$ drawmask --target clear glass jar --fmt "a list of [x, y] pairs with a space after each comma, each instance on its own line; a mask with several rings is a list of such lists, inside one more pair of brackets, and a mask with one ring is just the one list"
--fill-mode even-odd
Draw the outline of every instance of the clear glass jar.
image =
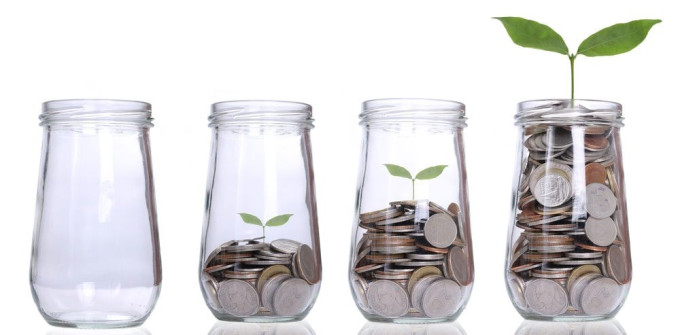
[[40, 118], [44, 131], [30, 274], [30, 281], [34, 300], [46, 321], [55, 326], [103, 328], [133, 326], [143, 323], [155, 305], [161, 287], [161, 268], [148, 131], [152, 125], [151, 106], [143, 102], [114, 100], [61, 100], [45, 102]]
[[467, 185], [462, 130], [466, 126], [464, 105], [454, 101], [419, 99], [382, 99], [365, 102], [360, 117], [364, 129], [362, 155], [359, 171], [356, 214], [353, 229], [349, 270], [349, 281], [355, 302], [366, 318], [372, 321], [393, 322], [435, 322], [456, 319], [467, 303], [472, 287], [474, 272], [468, 210]]
[[228, 101], [214, 104], [209, 120], [213, 131], [211, 155], [207, 185], [206, 214], [203, 229], [199, 270], [199, 277], [204, 298], [210, 310], [219, 320], [258, 322], [302, 320], [311, 308], [318, 294], [321, 277], [321, 264], [314, 182], [309, 132], [313, 125], [311, 106], [302, 103], [279, 101]]
[[519, 111], [515, 117], [519, 132], [519, 137], [513, 193], [511, 221], [509, 227], [506, 263], [506, 282], [509, 295], [520, 314], [527, 319], [548, 320], [593, 320], [612, 318], [621, 307], [629, 290], [631, 278], [631, 259], [619, 128], [623, 126], [620, 105], [612, 102], [587, 100], [560, 100], [539, 100], [519, 103]]

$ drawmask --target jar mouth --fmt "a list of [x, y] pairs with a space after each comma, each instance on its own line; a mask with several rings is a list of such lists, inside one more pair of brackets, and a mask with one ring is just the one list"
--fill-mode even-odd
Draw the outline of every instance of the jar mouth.
[[108, 125], [133, 125], [145, 127], [152, 127], [151, 104], [146, 102], [129, 100], [103, 99], [67, 99], [63, 100], [55, 100], [44, 102], [41, 115], [39, 117], [41, 126], [45, 125], [62, 124], [81, 124], [86, 123]]
[[622, 127], [623, 125], [622, 108], [621, 104], [609, 101], [582, 99], [577, 99], [572, 102], [570, 99], [545, 99], [541, 100], [531, 100], [518, 103], [518, 111], [515, 117], [516, 125], [534, 125], [538, 124], [549, 125], [598, 125]]
[[256, 124], [267, 125], [280, 126], [294, 125], [309, 129], [313, 128], [312, 110], [312, 106], [308, 104], [299, 102], [274, 100], [237, 100], [218, 102], [213, 104], [211, 114], [208, 119], [210, 127], [215, 127], [235, 125], [252, 125]]
[[448, 100], [416, 98], [390, 98], [386, 99], [376, 99], [363, 102], [363, 111], [359, 116], [361, 125], [368, 125], [374, 123], [391, 123], [398, 122], [447, 124], [462, 127], [466, 127], [465, 105], [459, 102]]

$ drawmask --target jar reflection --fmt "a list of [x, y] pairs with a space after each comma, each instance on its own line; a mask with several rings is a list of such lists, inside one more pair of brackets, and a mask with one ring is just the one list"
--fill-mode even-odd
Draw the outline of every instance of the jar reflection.
[[244, 335], [314, 335], [316, 334], [312, 328], [308, 323], [303, 321], [282, 323], [243, 323], [235, 322], [217, 321], [207, 335], [231, 335], [235, 334]]

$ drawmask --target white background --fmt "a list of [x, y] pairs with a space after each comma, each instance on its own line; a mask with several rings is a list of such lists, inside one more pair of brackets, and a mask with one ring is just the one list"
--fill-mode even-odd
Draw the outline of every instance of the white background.
[[373, 98], [410, 97], [451, 99], [466, 103], [470, 125], [465, 131], [476, 275], [471, 301], [457, 322], [470, 334], [513, 334], [522, 321], [511, 304], [502, 282], [516, 139], [513, 115], [520, 100], [569, 97], [569, 70], [567, 56], [516, 47], [493, 16], [522, 16], [546, 23], [560, 33], [573, 51], [586, 36], [610, 24], [641, 18], [659, 18], [665, 21], [653, 28], [644, 44], [626, 55], [598, 58], [579, 57], [576, 61], [576, 97], [622, 102], [627, 123], [622, 132], [635, 279], [627, 301], [617, 318], [628, 334], [641, 334], [653, 330], [676, 331], [678, 262], [675, 251], [680, 233], [677, 217], [679, 181], [676, 171], [678, 109], [673, 99], [678, 94], [680, 14], [672, 1], [394, 1], [356, 1], [155, 1], [7, 1], [0, 4], [0, 237], [0, 333], [57, 334], [42, 319], [31, 298], [28, 275], [42, 129], [37, 118], [44, 100], [72, 98], [109, 98], [142, 100], [152, 103], [156, 126], [151, 133], [163, 267], [163, 286], [158, 303], [143, 328], [154, 335], [180, 332], [206, 335], [216, 321], [202, 302], [197, 275], [210, 135], [207, 119], [211, 102], [241, 99], [283, 99], [311, 103], [316, 121], [312, 137], [324, 272], [320, 295], [306, 322], [319, 334], [357, 334], [366, 322], [353, 304], [346, 278], [361, 133], [357, 118], [362, 101]]

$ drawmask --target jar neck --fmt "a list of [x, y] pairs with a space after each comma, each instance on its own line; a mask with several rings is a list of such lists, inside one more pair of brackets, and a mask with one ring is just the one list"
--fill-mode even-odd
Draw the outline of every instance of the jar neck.
[[209, 125], [216, 129], [222, 128], [235, 130], [255, 127], [260, 128], [275, 128], [305, 130], [313, 128], [312, 109], [310, 105], [304, 103], [285, 101], [257, 100], [243, 100], [239, 101], [229, 101], [219, 102], [212, 105], [212, 111], [209, 117]]
[[71, 99], [67, 100], [56, 100], [43, 103], [43, 110], [39, 118], [41, 126], [55, 126], [59, 125], [70, 126], [88, 125], [107, 126], [133, 126], [143, 128], [148, 128], [153, 126], [151, 114], [151, 105], [147, 102], [123, 100], [99, 99]]
[[453, 128], [461, 128], [466, 127], [465, 105], [461, 103], [453, 101], [432, 99], [377, 99], [363, 102], [363, 111], [359, 116], [360, 120], [360, 124], [366, 127], [397, 126], [404, 125], [421, 126], [433, 126]]
[[526, 101], [519, 103], [517, 115], [515, 115], [516, 125], [522, 126], [533, 125], [546, 125], [569, 126], [573, 125], [588, 126], [606, 126], [623, 127], [622, 107], [619, 103], [607, 101], [593, 100], [574, 100], [573, 102], [569, 99], [548, 99], [546, 100], [538, 100]]

